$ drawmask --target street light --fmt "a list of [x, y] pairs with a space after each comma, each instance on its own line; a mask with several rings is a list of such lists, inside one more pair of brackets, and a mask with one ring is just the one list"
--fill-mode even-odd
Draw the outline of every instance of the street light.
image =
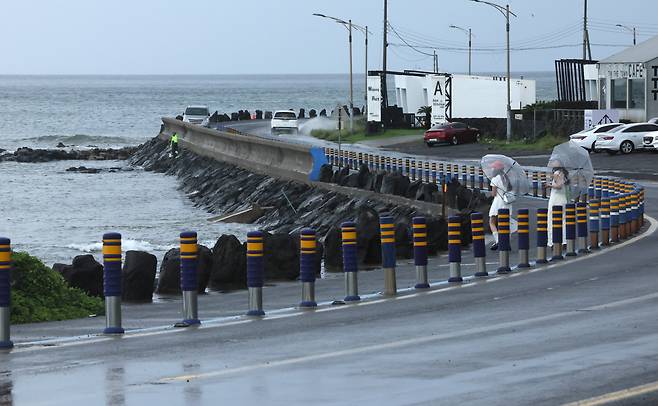
[[355, 24], [353, 24], [351, 20], [346, 21], [341, 19], [318, 13], [312, 14], [315, 16], [332, 20], [346, 28], [349, 33], [349, 54], [350, 98], [350, 110], [349, 114], [350, 118], [350, 132], [353, 132], [353, 117], [354, 113], [353, 94], [353, 74], [352, 51], [352, 29], [355, 29], [361, 32], [365, 35], [365, 77], [366, 83], [365, 87], [366, 93], [366, 109], [367, 107], [367, 79], [368, 53], [367, 49], [368, 43], [368, 30], [366, 25], [365, 27]]
[[449, 28], [457, 29], [462, 31], [466, 33], [468, 36], [468, 44], [469, 48], [468, 53], [468, 71], [469, 77], [471, 74], [471, 60], [472, 38], [472, 33], [471, 28], [466, 29], [455, 25], [450, 25]]
[[511, 109], [510, 68], [510, 39], [509, 35], [510, 29], [510, 21], [509, 23], [510, 14], [517, 18], [518, 16], [509, 10], [509, 4], [504, 7], [494, 3], [482, 0], [469, 0], [473, 2], [486, 4], [494, 8], [498, 11], [505, 17], [506, 21], [507, 67], [507, 129], [506, 134], [507, 142], [511, 142], [512, 132]]
[[636, 45], [636, 29], [635, 27], [631, 27], [624, 25], [620, 24], [616, 24], [617, 27], [623, 28], [633, 33], [633, 45]]

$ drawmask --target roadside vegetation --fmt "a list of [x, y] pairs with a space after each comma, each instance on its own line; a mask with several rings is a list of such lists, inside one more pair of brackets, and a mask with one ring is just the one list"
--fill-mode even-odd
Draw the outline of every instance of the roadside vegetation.
[[525, 139], [514, 139], [509, 143], [501, 139], [485, 138], [480, 142], [483, 144], [489, 145], [497, 149], [504, 151], [551, 151], [553, 147], [568, 140], [567, 138], [549, 134], [535, 139], [523, 138]]
[[13, 266], [11, 272], [12, 285], [11, 324], [62, 320], [87, 317], [93, 314], [104, 314], [104, 309], [103, 299], [88, 296], [80, 290], [69, 286], [61, 275], [46, 266], [37, 258], [22, 252], [14, 252], [12, 256]]

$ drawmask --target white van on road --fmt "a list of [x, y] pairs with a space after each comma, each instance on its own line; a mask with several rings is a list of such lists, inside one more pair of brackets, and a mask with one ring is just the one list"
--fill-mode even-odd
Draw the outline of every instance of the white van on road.
[[208, 106], [200, 105], [193, 105], [186, 107], [183, 117], [183, 121], [204, 126], [208, 124], [209, 117], [210, 115]]

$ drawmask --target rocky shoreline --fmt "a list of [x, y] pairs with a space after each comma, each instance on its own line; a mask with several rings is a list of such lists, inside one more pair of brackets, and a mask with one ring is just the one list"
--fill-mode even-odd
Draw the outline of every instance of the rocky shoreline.
[[127, 160], [138, 150], [139, 146], [130, 146], [116, 149], [112, 148], [74, 149], [67, 150], [63, 149], [34, 149], [27, 147], [22, 147], [13, 152], [0, 151], [0, 162], [42, 163], [46, 162], [66, 160], [83, 160], [87, 161], [114, 160]]

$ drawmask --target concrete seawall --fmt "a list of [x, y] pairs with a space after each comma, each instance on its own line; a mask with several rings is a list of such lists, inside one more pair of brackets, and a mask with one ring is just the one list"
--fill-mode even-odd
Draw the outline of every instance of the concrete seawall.
[[171, 118], [162, 118], [164, 125], [159, 137], [167, 142], [174, 131], [179, 135], [179, 141], [181, 146], [199, 155], [219, 160], [257, 173], [306, 183], [317, 179], [321, 165], [327, 162], [322, 148], [317, 148], [291, 144], [245, 135], [232, 134], [187, 123]]

